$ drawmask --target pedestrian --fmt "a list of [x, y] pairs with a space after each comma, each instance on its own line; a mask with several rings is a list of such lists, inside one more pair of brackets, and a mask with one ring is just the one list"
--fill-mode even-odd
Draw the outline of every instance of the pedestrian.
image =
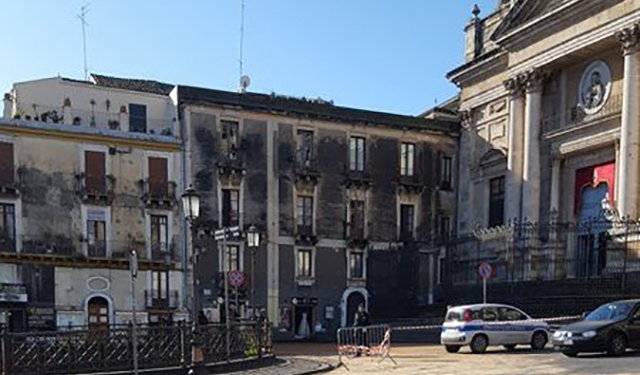
[[366, 311], [364, 303], [362, 303], [358, 306], [358, 310], [355, 315], [354, 320], [354, 324], [353, 326], [357, 328], [355, 332], [358, 349], [356, 356], [361, 356], [364, 350], [368, 349], [367, 340], [367, 332], [366, 328], [370, 323], [370, 317], [368, 312]]
[[198, 316], [198, 324], [201, 325], [206, 325], [209, 323], [208, 319], [205, 314], [203, 310], [200, 310]]

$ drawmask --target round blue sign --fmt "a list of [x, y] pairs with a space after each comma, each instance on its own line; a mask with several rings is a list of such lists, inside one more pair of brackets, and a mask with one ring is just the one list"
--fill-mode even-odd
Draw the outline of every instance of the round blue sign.
[[490, 278], [493, 273], [493, 269], [491, 265], [489, 263], [485, 262], [479, 266], [478, 272], [480, 277], [484, 279], [486, 279]]

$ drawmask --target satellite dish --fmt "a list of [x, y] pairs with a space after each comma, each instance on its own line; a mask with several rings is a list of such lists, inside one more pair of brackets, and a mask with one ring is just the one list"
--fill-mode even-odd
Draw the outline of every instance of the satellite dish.
[[243, 75], [240, 80], [240, 85], [239, 92], [243, 93], [246, 92], [246, 91], [249, 86], [251, 82], [250, 77], [246, 75]]

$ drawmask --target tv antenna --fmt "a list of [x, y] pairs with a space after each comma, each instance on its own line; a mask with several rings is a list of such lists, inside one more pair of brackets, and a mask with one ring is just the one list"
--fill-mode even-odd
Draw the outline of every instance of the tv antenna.
[[249, 76], [244, 75], [243, 64], [243, 57], [244, 35], [245, 13], [245, 0], [241, 0], [241, 17], [240, 38], [239, 61], [239, 75], [240, 85], [238, 91], [242, 93], [246, 92], [246, 90], [250, 82]]
[[86, 27], [88, 24], [86, 20], [89, 9], [89, 2], [81, 7], [81, 13], [75, 16], [81, 21], [82, 28], [83, 40], [84, 69], [84, 76], [85, 80], [89, 80], [88, 73], [87, 53], [86, 42]]

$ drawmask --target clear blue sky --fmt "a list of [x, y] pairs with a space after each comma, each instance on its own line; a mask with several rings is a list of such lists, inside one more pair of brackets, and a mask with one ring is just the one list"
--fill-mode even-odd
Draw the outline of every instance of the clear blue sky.
[[[456, 87], [445, 79], [445, 73], [463, 62], [463, 27], [470, 18], [473, 4], [478, 3], [486, 16], [493, 9], [498, 0], [246, 0], [245, 71], [252, 79], [250, 91], [332, 99], [339, 105], [407, 114], [416, 114], [456, 93]], [[228, 90], [237, 89], [241, 0], [172, 1], [158, 0], [3, 0], [0, 9], [0, 33], [3, 37], [0, 64], [0, 90], [7, 91], [16, 82], [59, 75], [81, 79], [83, 75], [82, 39], [80, 23], [75, 17], [82, 5], [90, 3], [88, 35], [89, 72], [148, 79]]]

